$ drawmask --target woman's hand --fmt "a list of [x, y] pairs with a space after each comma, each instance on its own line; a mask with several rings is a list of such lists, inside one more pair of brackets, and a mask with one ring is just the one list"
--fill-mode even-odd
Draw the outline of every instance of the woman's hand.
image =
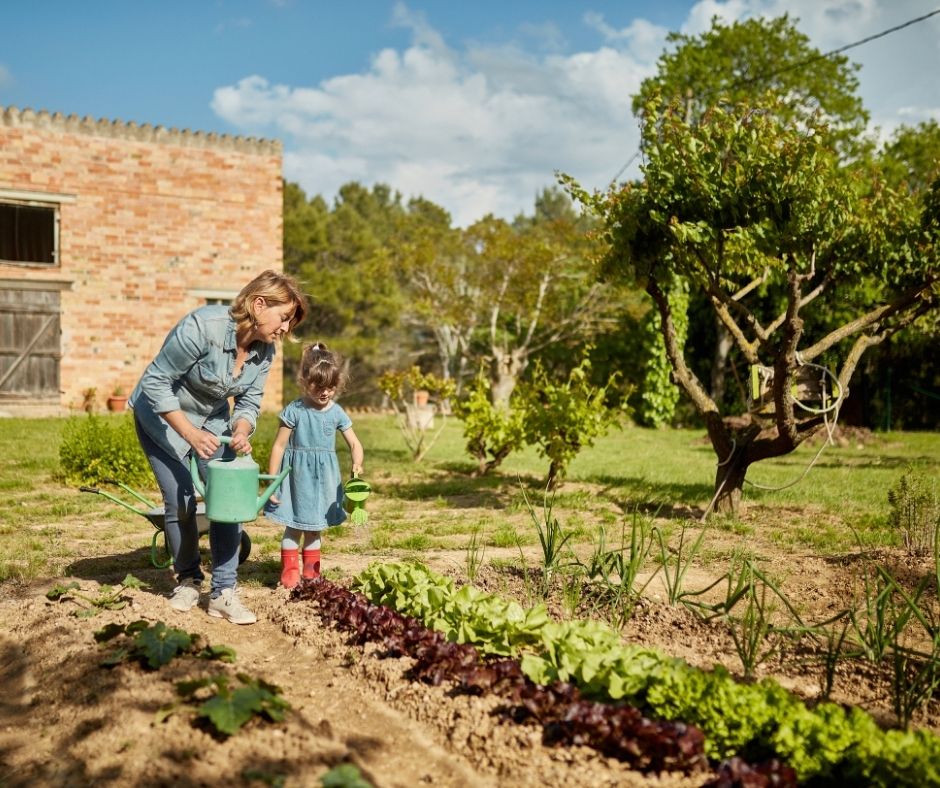
[[204, 430], [194, 428], [186, 438], [187, 442], [191, 445], [193, 449], [200, 458], [207, 460], [213, 456], [221, 444], [218, 437]]
[[363, 470], [362, 464], [358, 463], [353, 463], [351, 467], [352, 475], [357, 476], [361, 474]]
[[252, 426], [246, 419], [240, 418], [234, 423], [230, 443], [231, 448], [238, 453], [243, 454], [247, 454], [251, 453], [252, 449], [250, 441], [250, 436], [252, 432]]

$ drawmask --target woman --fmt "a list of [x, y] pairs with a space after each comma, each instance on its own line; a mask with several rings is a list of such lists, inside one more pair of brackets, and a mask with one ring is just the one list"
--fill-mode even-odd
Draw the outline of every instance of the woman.
[[[200, 564], [195, 492], [187, 460], [194, 451], [204, 472], [207, 460], [223, 455], [219, 435], [231, 435], [231, 451], [243, 453], [251, 452], [250, 438], [254, 431], [265, 384], [275, 353], [275, 343], [287, 335], [305, 318], [308, 304], [296, 281], [288, 276], [268, 269], [245, 286], [229, 308], [222, 305], [203, 306], [185, 316], [170, 332], [157, 356], [146, 369], [128, 401], [134, 411], [138, 437], [152, 467], [163, 496], [165, 508], [165, 531], [178, 582], [168, 602], [175, 611], [187, 612], [198, 603], [203, 574]], [[209, 529], [212, 575], [208, 614], [238, 624], [253, 624], [257, 617], [238, 600], [236, 583], [242, 525], [211, 522]], [[234, 412], [230, 414], [229, 397], [234, 399]]]

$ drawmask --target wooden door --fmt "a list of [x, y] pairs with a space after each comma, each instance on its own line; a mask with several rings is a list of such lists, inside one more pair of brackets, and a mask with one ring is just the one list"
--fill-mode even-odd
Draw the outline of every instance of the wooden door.
[[60, 294], [58, 290], [24, 289], [5, 289], [0, 290], [0, 399], [58, 399], [60, 395]]

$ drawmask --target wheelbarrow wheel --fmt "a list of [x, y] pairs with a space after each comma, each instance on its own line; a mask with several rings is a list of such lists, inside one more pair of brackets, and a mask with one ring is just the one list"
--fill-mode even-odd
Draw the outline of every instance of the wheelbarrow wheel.
[[247, 532], [243, 530], [241, 534], [241, 539], [239, 555], [239, 564], [245, 563], [250, 554], [252, 545], [251, 540]]

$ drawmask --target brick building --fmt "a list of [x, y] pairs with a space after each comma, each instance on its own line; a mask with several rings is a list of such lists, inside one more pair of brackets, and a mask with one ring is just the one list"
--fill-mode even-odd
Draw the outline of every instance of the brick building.
[[[229, 302], [244, 284], [263, 269], [282, 267], [282, 186], [280, 142], [212, 134], [0, 107], [0, 410], [27, 412], [36, 407], [61, 411], [81, 407], [89, 389], [98, 408], [118, 386], [128, 393], [172, 326], [185, 312], [208, 302]], [[269, 377], [263, 408], [276, 411], [281, 403], [282, 371], [278, 364]]]

